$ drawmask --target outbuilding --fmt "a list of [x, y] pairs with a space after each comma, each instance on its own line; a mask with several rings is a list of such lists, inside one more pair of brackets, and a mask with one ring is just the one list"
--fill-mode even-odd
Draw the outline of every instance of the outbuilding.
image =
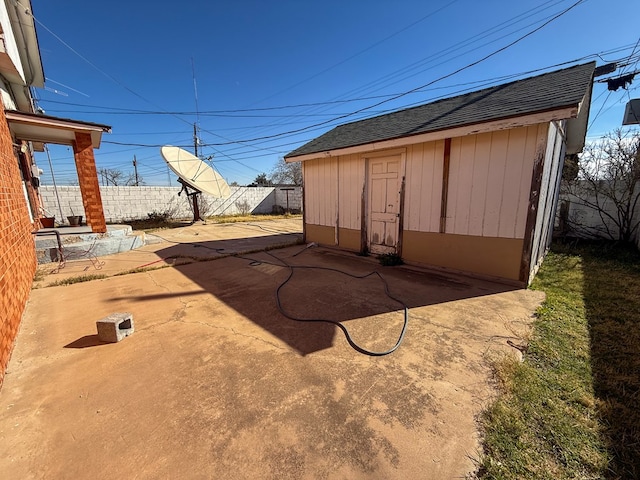
[[595, 65], [591, 62], [535, 76], [336, 127], [285, 156], [286, 162], [302, 162], [304, 182], [304, 241], [365, 253], [397, 255], [406, 262], [493, 278], [522, 285], [530, 283], [550, 244], [564, 157], [581, 151], [585, 141]]

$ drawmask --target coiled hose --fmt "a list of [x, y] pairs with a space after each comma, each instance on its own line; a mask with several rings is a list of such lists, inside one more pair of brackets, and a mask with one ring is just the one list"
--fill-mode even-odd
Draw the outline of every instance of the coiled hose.
[[[405, 303], [390, 293], [388, 283], [380, 273], [375, 271], [362, 275], [355, 275], [335, 268], [303, 265], [291, 265], [283, 259], [276, 256], [265, 250], [265, 253], [276, 260], [278, 264], [262, 261], [239, 255], [238, 258], [242, 258], [251, 262], [250, 265], [254, 266], [264, 263], [279, 266], [283, 265], [290, 271], [285, 280], [280, 283], [276, 290], [276, 302], [278, 309], [282, 315], [291, 320], [301, 322], [315, 322], [328, 323], [337, 326], [343, 333], [350, 346], [359, 353], [371, 356], [383, 356], [388, 355], [396, 351], [402, 342], [408, 325], [409, 309]], [[376, 276], [382, 281], [386, 296], [404, 307], [404, 314], [403, 326], [399, 336], [393, 347], [388, 350], [379, 352], [366, 349], [358, 345], [352, 338], [347, 328], [340, 322], [328, 319], [316, 318], [303, 318], [297, 317], [287, 312], [282, 305], [281, 291], [284, 287], [292, 278], [296, 269], [314, 269], [335, 272], [356, 279], [364, 279], [372, 276]], [[305, 247], [300, 253], [309, 247]]]

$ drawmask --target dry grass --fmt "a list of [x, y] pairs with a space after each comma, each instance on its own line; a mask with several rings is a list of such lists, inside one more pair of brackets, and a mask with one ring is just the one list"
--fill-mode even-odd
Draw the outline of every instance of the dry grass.
[[502, 479], [523, 478], [555, 479], [640, 478], [640, 320], [640, 254], [626, 249], [601, 244], [575, 247], [556, 246], [547, 258], [532, 287], [546, 291], [547, 299], [539, 311], [524, 363], [504, 360], [494, 364], [497, 382], [502, 391], [501, 397], [483, 415], [485, 455], [480, 459], [478, 478]]
[[47, 283], [47, 287], [61, 286], [66, 285], [70, 285], [78, 283], [86, 282], [94, 280], [107, 278], [107, 275], [103, 274], [89, 274], [87, 275], [81, 275], [60, 280], [55, 281], [48, 284]]
[[[127, 221], [125, 224], [129, 225], [135, 230], [140, 230], [149, 232], [161, 229], [166, 229], [183, 227], [192, 224], [189, 221], [181, 219], [164, 218], [158, 216], [145, 219]], [[240, 215], [214, 216], [206, 218], [206, 223], [210, 224], [225, 223], [253, 222], [258, 221], [263, 221], [285, 219], [302, 218], [302, 214], [264, 215], [250, 215]]]

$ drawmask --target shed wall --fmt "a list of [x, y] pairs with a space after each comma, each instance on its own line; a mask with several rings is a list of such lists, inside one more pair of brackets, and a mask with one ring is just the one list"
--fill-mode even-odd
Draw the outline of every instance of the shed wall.
[[[461, 137], [451, 139], [448, 180], [444, 181], [445, 140], [441, 140], [406, 146], [405, 189], [401, 254], [406, 261], [433, 265], [519, 281], [526, 226], [533, 166], [541, 144], [545, 146], [547, 138], [547, 124], [536, 125]], [[310, 160], [303, 162], [305, 185], [305, 223], [307, 240], [358, 251], [363, 246], [361, 232], [366, 180], [366, 153]], [[443, 188], [447, 188], [445, 230], [440, 232], [443, 197]], [[552, 181], [554, 177], [550, 174], [546, 180]]]

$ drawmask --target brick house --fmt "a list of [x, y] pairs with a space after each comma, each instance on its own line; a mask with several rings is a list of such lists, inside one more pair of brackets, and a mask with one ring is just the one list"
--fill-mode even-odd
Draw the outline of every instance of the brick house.
[[30, 0], [19, 2], [4, 0], [0, 3], [0, 26], [2, 33], [0, 48], [0, 97], [2, 101], [0, 118], [0, 387], [2, 382], [25, 306], [28, 298], [37, 264], [33, 234], [41, 225], [39, 219], [41, 210], [38, 196], [39, 170], [33, 158], [33, 151], [42, 149], [44, 143], [57, 143], [73, 146], [74, 153], [87, 221], [95, 233], [106, 231], [93, 150], [99, 146], [102, 132], [111, 131], [108, 126], [36, 114], [30, 87], [44, 87], [44, 75]]

